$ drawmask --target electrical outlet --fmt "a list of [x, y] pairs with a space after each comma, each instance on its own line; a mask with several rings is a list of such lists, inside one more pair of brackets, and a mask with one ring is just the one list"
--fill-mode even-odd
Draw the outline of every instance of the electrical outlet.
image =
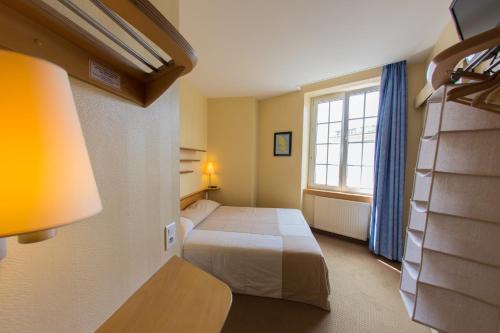
[[176, 241], [176, 226], [175, 222], [173, 222], [165, 226], [165, 251], [166, 251], [174, 245]]

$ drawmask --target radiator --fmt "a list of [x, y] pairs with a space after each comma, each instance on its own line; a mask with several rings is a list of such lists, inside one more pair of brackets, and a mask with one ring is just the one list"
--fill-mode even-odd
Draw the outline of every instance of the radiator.
[[371, 204], [367, 203], [357, 202], [321, 197], [316, 196], [314, 200], [314, 228], [323, 230], [350, 237], [366, 241], [368, 238], [368, 232], [371, 209]]

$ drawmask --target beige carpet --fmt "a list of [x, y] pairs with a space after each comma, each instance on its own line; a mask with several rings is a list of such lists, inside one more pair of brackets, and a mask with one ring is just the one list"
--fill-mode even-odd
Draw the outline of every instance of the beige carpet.
[[267, 332], [285, 332], [289, 333], [298, 332], [318, 332], [361, 333], [365, 332], [382, 333], [431, 332], [427, 328], [409, 320], [399, 295], [399, 272], [370, 254], [366, 246], [357, 244], [323, 235], [315, 235], [325, 255], [330, 274], [330, 280], [332, 291], [331, 303], [332, 311], [327, 312], [309, 305], [288, 301], [267, 298], [242, 295], [234, 295], [232, 307], [223, 330], [224, 333]]

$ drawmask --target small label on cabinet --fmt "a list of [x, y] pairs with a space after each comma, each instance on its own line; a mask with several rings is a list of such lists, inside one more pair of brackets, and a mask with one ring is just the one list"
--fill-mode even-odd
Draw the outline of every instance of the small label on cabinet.
[[99, 82], [106, 85], [118, 90], [121, 90], [121, 79], [120, 75], [116, 72], [95, 61], [91, 59], [90, 62], [90, 66], [89, 70], [90, 74], [90, 78]]

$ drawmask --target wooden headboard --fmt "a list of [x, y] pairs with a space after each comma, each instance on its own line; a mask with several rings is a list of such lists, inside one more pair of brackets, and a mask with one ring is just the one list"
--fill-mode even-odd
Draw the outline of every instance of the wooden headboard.
[[182, 210], [197, 201], [205, 198], [207, 190], [203, 189], [180, 198], [180, 209]]

